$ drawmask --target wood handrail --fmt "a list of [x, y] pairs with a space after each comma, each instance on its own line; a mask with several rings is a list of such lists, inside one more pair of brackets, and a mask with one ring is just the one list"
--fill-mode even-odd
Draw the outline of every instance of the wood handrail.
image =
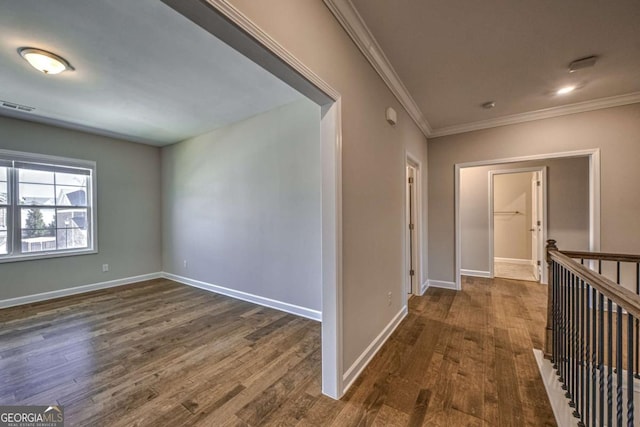
[[[640, 296], [593, 271], [581, 264], [577, 262], [565, 253], [554, 249], [548, 249], [548, 256], [579, 277], [587, 282], [594, 288], [636, 318], [640, 318]], [[569, 252], [570, 255], [576, 252]]]
[[612, 261], [629, 262], [640, 263], [640, 255], [623, 254], [605, 253], [597, 253], [585, 251], [566, 251], [562, 250], [561, 253], [571, 258], [578, 258], [588, 260], [601, 260]]

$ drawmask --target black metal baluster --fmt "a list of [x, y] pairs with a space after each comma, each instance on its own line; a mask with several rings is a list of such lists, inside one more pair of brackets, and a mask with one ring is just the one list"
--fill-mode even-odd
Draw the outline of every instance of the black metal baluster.
[[561, 383], [563, 386], [565, 381], [563, 368], [564, 358], [564, 328], [565, 306], [564, 289], [562, 281], [562, 266], [558, 264], [555, 279], [558, 285], [559, 302], [558, 311], [559, 327], [559, 332], [557, 340], [558, 348], [557, 371]]
[[628, 314], [627, 318], [628, 322], [627, 333], [627, 427], [634, 427], [634, 374], [633, 372], [634, 368], [633, 355], [634, 319], [632, 315]]
[[580, 388], [579, 381], [581, 357], [580, 354], [580, 311], [579, 278], [573, 273], [571, 273], [571, 281], [573, 293], [573, 374], [573, 382], [572, 399], [575, 407], [573, 415], [579, 419], [580, 417], [579, 405], [581, 396], [580, 395]]
[[566, 280], [567, 274], [566, 270], [563, 266], [561, 269], [561, 281], [563, 288], [562, 292], [563, 294], [563, 302], [562, 325], [563, 329], [562, 340], [562, 358], [561, 369], [562, 387], [564, 391], [568, 390], [568, 371], [567, 366], [569, 362], [569, 347], [568, 343], [569, 337], [568, 329], [569, 309], [569, 288]]
[[576, 416], [577, 412], [575, 409], [576, 407], [575, 394], [576, 386], [576, 358], [577, 354], [576, 349], [576, 299], [574, 282], [575, 276], [573, 273], [569, 273], [569, 277], [568, 284], [570, 288], [570, 352], [569, 359], [570, 357], [569, 376], [569, 396], [570, 401], [569, 405], [574, 409], [573, 415]]
[[599, 403], [600, 409], [599, 413], [600, 427], [604, 427], [605, 410], [604, 395], [605, 397], [604, 372], [604, 301], [604, 296], [599, 292], [599, 318], [598, 359], [599, 379]]
[[596, 342], [597, 338], [597, 292], [595, 288], [592, 288], [591, 292], [592, 298], [591, 302], [592, 308], [592, 329], [593, 345], [591, 357], [592, 365], [591, 371], [592, 387], [593, 392], [592, 395], [592, 403], [591, 407], [593, 408], [592, 421], [591, 425], [595, 427], [597, 420], [596, 413], [597, 415], [597, 397], [598, 395], [596, 387], [597, 381], [597, 346]]
[[585, 390], [584, 399], [585, 404], [583, 411], [585, 425], [588, 425], [590, 420], [591, 384], [591, 374], [592, 370], [591, 359], [591, 317], [592, 305], [590, 301], [591, 291], [590, 283], [584, 282], [585, 288], [585, 306], [586, 313], [585, 324], [585, 344], [584, 363], [585, 367], [584, 386]]
[[[635, 359], [634, 370], [633, 368], [635, 378], [640, 379], [640, 327], [640, 323], [639, 319], [635, 319]], [[636, 294], [640, 295], [640, 263], [636, 263]]]
[[623, 321], [622, 309], [619, 304], [616, 304], [616, 365], [617, 380], [616, 387], [616, 419], [618, 427], [622, 427], [623, 421], [623, 389], [622, 385], [623, 377], [623, 333], [622, 335], [623, 327], [622, 323]]
[[553, 320], [552, 336], [553, 348], [552, 355], [553, 369], [558, 370], [558, 339], [560, 324], [558, 317], [558, 306], [560, 303], [560, 298], [558, 288], [559, 288], [556, 273], [558, 265], [555, 261], [551, 261], [551, 276], [549, 279], [553, 285], [551, 292], [553, 292], [552, 309], [551, 317]]
[[585, 352], [585, 284], [583, 280], [577, 277], [579, 285], [579, 302], [580, 306], [579, 311], [579, 346], [580, 344], [578, 364], [579, 362], [579, 369], [578, 386], [576, 390], [580, 421], [577, 425], [584, 427], [585, 404], [585, 400], [587, 397], [584, 392], [585, 384], [584, 380], [585, 376], [586, 363]]
[[612, 319], [613, 309], [612, 299], [607, 298], [607, 340], [606, 351], [607, 349], [607, 360], [608, 364], [607, 369], [607, 426], [612, 426], [613, 412], [613, 390], [612, 386], [613, 376], [613, 329], [612, 331], [613, 323]]

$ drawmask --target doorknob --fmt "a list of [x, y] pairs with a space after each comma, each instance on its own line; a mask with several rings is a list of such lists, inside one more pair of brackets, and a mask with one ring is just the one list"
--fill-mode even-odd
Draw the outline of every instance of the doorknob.
[[535, 228], [531, 228], [528, 230], [532, 232], [536, 231]]

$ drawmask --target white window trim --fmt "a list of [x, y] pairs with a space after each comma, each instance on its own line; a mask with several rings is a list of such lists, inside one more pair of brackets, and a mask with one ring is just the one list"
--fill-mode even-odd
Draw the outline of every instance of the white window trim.
[[[97, 216], [97, 170], [95, 161], [69, 158], [57, 156], [23, 152], [0, 149], [0, 158], [12, 161], [20, 161], [51, 164], [53, 165], [83, 168], [91, 170], [88, 200], [91, 200], [91, 204], [88, 208], [90, 220], [91, 218], [89, 233], [91, 237], [89, 248], [62, 250], [58, 250], [51, 252], [38, 252], [26, 254], [10, 255], [0, 255], [0, 264], [6, 263], [64, 257], [92, 254], [98, 253]], [[15, 228], [11, 232], [16, 233]], [[12, 229], [15, 224], [11, 224]]]

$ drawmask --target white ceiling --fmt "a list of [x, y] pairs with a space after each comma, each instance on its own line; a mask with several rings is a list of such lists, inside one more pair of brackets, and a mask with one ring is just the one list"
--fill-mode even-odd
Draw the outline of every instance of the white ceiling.
[[[524, 2], [509, 0], [398, 0], [325, 0], [330, 7], [354, 8], [358, 12], [350, 16], [337, 16], [352, 35], [359, 17], [375, 40], [361, 50], [370, 50], [377, 44], [425, 118], [435, 134], [451, 129], [465, 130], [472, 123], [500, 123], [499, 118], [516, 115], [524, 120], [527, 113], [604, 98], [633, 94], [623, 99], [640, 102], [640, 0], [532, 0]], [[597, 55], [601, 58], [593, 68], [569, 74], [567, 68], [570, 61], [590, 55]], [[577, 84], [579, 89], [563, 97], [555, 95], [555, 90], [567, 84]], [[495, 101], [497, 106], [490, 111], [480, 107], [485, 101]], [[599, 105], [616, 104], [612, 101]]]
[[[30, 113], [19, 113], [0, 107], [0, 114], [22, 117], [31, 120], [49, 122], [156, 145], [165, 145], [198, 135], [299, 99], [300, 94], [222, 42], [158, 0], [0, 0], [0, 99], [36, 108]], [[77, 70], [53, 76], [44, 75], [33, 69], [16, 52], [22, 46], [36, 47], [53, 52], [67, 59]]]

